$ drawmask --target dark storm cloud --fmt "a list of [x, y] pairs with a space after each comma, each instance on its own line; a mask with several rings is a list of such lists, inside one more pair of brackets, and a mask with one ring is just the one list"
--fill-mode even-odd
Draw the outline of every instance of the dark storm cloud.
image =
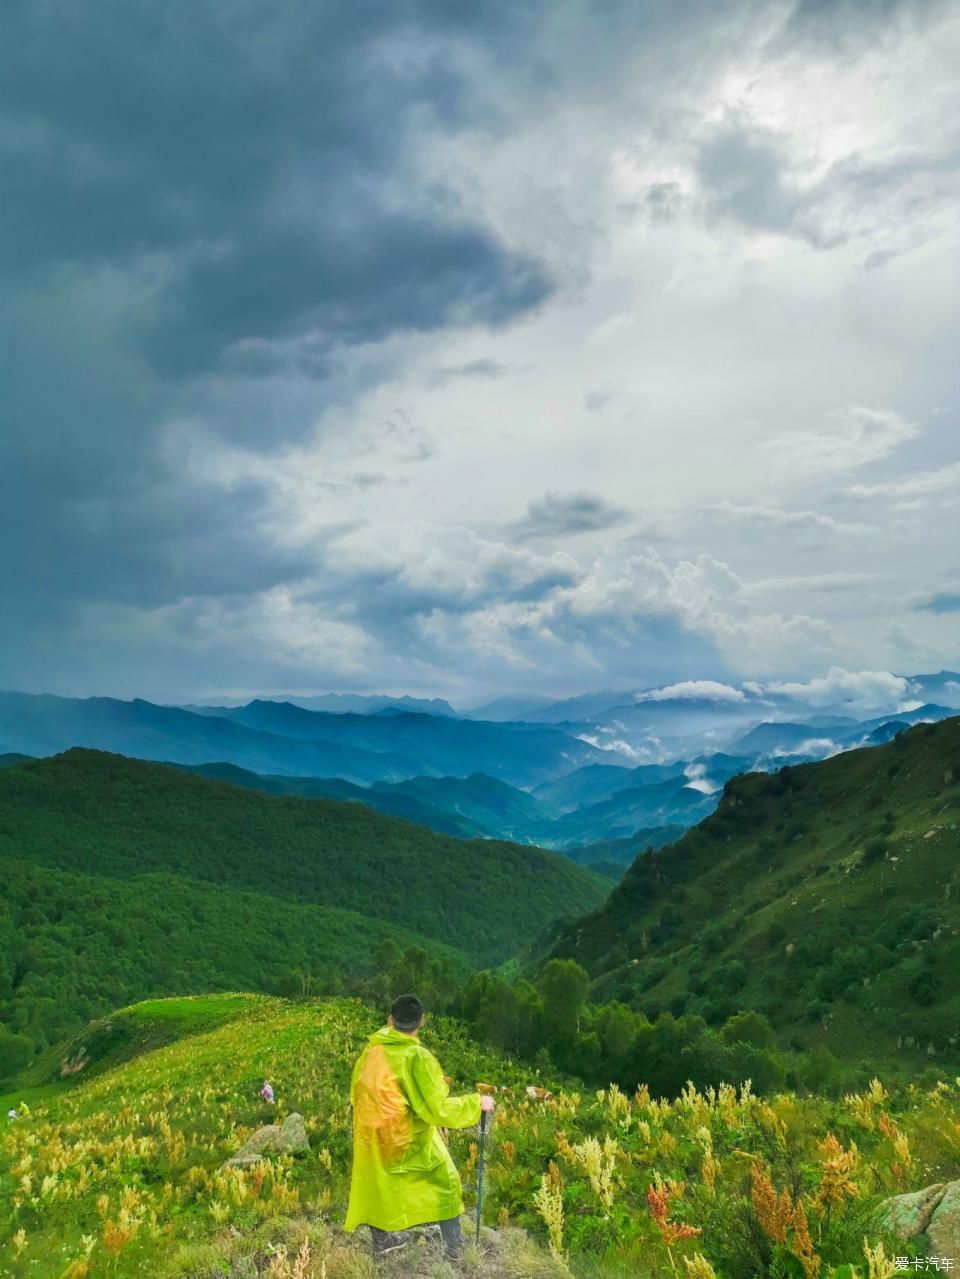
[[[0, 141], [5, 193], [0, 207], [0, 286], [4, 287], [0, 425], [0, 539], [21, 549], [0, 567], [5, 602], [0, 637], [6, 657], [24, 649], [42, 621], [64, 627], [71, 602], [115, 602], [154, 606], [193, 595], [259, 590], [298, 578], [311, 564], [311, 552], [279, 548], [262, 532], [267, 486], [249, 481], [239, 487], [198, 479], [165, 440], [172, 422], [268, 451], [303, 433], [326, 404], [360, 389], [331, 386], [335, 352], [408, 332], [466, 323], [499, 326], [542, 302], [552, 285], [537, 260], [514, 252], [477, 215], [419, 170], [420, 137], [458, 129], [476, 110], [462, 55], [468, 45], [508, 63], [535, 9], [496, 4], [460, 14], [439, 3], [307, 5], [239, 0], [130, 4], [122, 0], [11, 0], [5, 6]], [[411, 459], [422, 459], [433, 445], [421, 438]]]
[[[82, 1], [12, 5], [4, 38], [18, 53], [4, 79], [5, 219], [0, 237], [9, 271], [19, 274], [65, 263], [92, 268], [150, 260], [152, 279], [144, 284], [133, 318], [153, 364], [173, 376], [210, 368], [235, 342], [319, 331], [329, 344], [376, 340], [400, 329], [428, 330], [458, 317], [498, 324], [544, 299], [550, 284], [537, 262], [516, 256], [439, 190], [425, 190], [414, 169], [416, 127], [454, 128], [465, 111], [466, 80], [458, 74], [447, 22], [429, 27], [433, 7], [414, 5], [271, 5], [230, 1], [149, 5]], [[503, 5], [488, 11], [489, 30], [511, 20]]]
[[525, 517], [512, 526], [513, 535], [522, 540], [550, 539], [587, 532], [599, 531], [623, 525], [631, 520], [630, 513], [624, 509], [608, 502], [602, 496], [585, 492], [567, 493], [547, 492], [542, 498], [530, 503]]
[[776, 43], [791, 49], [803, 41], [849, 50], [875, 39], [879, 30], [888, 32], [899, 23], [908, 26], [925, 22], [936, 10], [943, 7], [943, 0], [796, 0], [788, 19], [776, 38]]

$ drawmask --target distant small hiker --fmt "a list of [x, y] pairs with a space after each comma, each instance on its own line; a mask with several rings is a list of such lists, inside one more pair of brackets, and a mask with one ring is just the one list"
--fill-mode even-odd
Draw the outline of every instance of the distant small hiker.
[[272, 1086], [268, 1081], [264, 1081], [259, 1093], [260, 1098], [269, 1105], [273, 1105], [275, 1101], [275, 1094]]
[[351, 1087], [354, 1143], [353, 1164], [346, 1230], [351, 1231], [364, 1224], [371, 1228], [376, 1258], [403, 1246], [411, 1239], [407, 1232], [416, 1226], [438, 1223], [448, 1258], [458, 1257], [462, 1248], [461, 1215], [463, 1207], [461, 1180], [438, 1129], [471, 1127], [479, 1122], [481, 1113], [494, 1110], [493, 1098], [475, 1093], [456, 1098], [449, 1097], [449, 1086], [434, 1055], [417, 1040], [424, 1021], [423, 1005], [415, 995], [403, 995], [394, 1000], [387, 1025], [371, 1035], [354, 1069]]

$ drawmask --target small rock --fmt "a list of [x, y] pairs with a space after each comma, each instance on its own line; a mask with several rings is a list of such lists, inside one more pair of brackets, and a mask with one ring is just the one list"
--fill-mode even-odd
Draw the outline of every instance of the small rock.
[[293, 1154], [306, 1152], [310, 1147], [303, 1118], [299, 1113], [291, 1113], [284, 1121], [282, 1125], [271, 1124], [258, 1129], [247, 1141], [236, 1154], [226, 1161], [226, 1167], [244, 1167], [259, 1163], [267, 1154]]
[[301, 1114], [295, 1112], [286, 1117], [280, 1129], [281, 1153], [302, 1153], [310, 1150], [310, 1144], [303, 1117]]

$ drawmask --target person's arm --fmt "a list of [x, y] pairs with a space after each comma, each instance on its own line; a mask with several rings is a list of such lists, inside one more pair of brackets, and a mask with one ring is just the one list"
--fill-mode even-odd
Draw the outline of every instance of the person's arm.
[[417, 1052], [414, 1057], [411, 1066], [411, 1084], [409, 1102], [415, 1113], [425, 1122], [440, 1128], [465, 1128], [479, 1123], [481, 1112], [481, 1099], [479, 1093], [452, 1098], [438, 1062], [429, 1052]]

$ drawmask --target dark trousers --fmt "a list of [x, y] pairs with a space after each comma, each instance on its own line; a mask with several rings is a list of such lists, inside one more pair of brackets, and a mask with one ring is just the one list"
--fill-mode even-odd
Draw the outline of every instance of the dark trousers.
[[[463, 1244], [461, 1222], [459, 1216], [436, 1223], [424, 1223], [424, 1225], [438, 1225], [441, 1233], [445, 1254], [452, 1259], [460, 1256]], [[412, 1239], [412, 1231], [388, 1232], [371, 1226], [372, 1241], [374, 1256], [380, 1256]]]

